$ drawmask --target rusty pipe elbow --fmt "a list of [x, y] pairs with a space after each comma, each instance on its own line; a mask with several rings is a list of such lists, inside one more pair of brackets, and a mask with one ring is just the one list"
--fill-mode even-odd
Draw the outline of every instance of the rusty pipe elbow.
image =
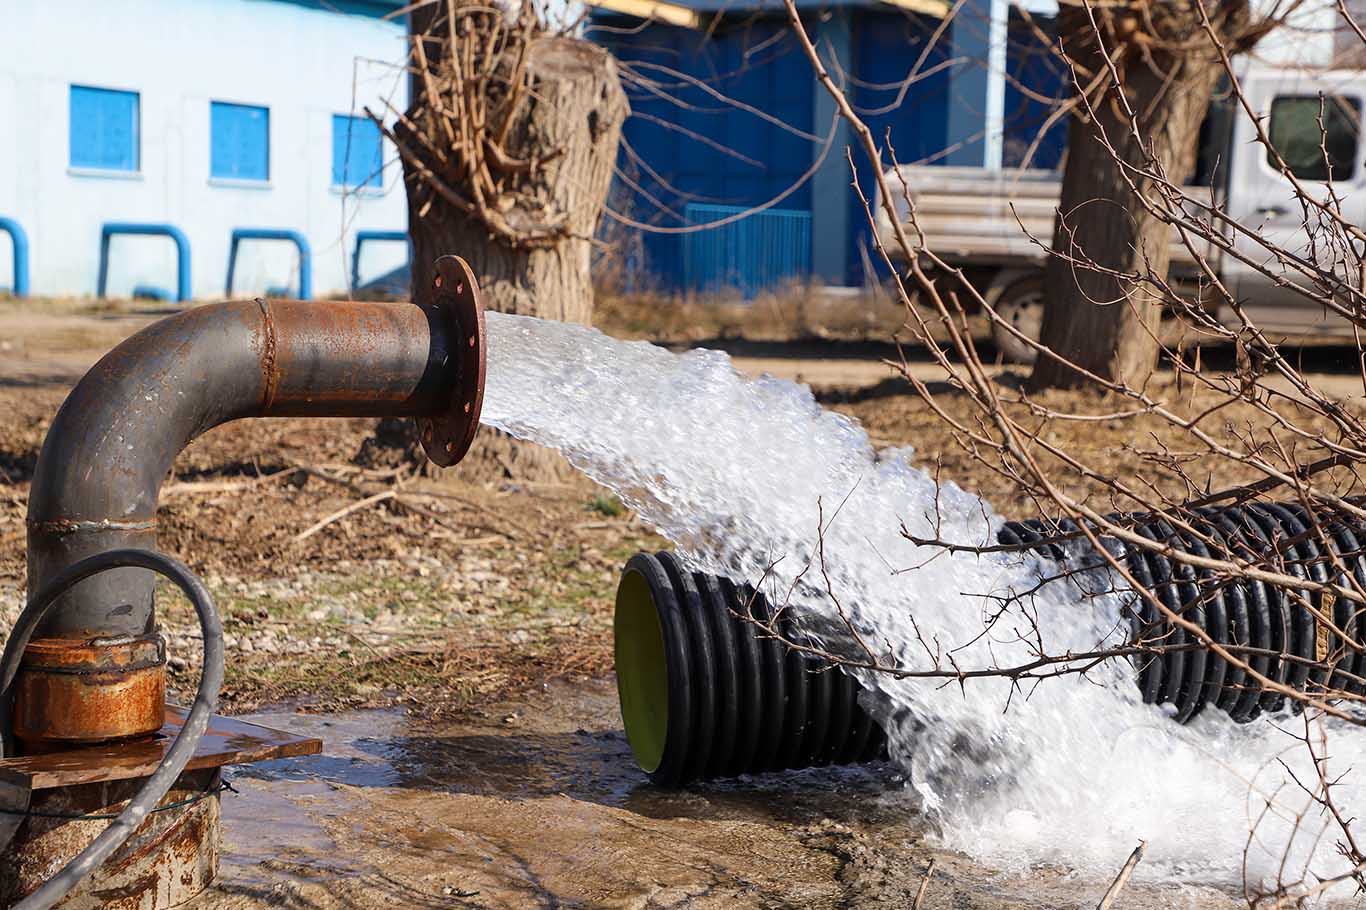
[[[96, 364], [69, 395], [49, 428], [32, 482], [28, 514], [28, 591], [36, 592], [63, 569], [85, 556], [122, 547], [155, 548], [159, 491], [177, 455], [191, 440], [213, 427], [240, 418], [277, 416], [416, 417], [428, 455], [439, 464], [453, 464], [466, 452], [478, 423], [484, 372], [483, 317], [477, 286], [464, 260], [448, 255], [437, 262], [436, 286], [421, 303], [254, 301], [206, 305], [160, 320], [127, 339]], [[117, 569], [86, 579], [62, 597], [35, 636], [72, 639], [136, 637], [154, 633], [153, 574], [142, 569]]]

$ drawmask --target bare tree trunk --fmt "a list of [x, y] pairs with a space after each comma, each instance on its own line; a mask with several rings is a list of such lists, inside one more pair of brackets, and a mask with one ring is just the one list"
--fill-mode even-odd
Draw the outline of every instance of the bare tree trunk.
[[[408, 193], [414, 300], [424, 301], [431, 292], [434, 260], [450, 252], [467, 260], [478, 277], [486, 305], [490, 310], [589, 324], [593, 314], [592, 248], [613, 174], [622, 124], [630, 110], [613, 59], [602, 48], [575, 38], [543, 35], [528, 7], [512, 22], [494, 8], [451, 2], [425, 6], [411, 12], [411, 29], [418, 66], [412, 81], [410, 109], [390, 136], [400, 150]], [[479, 437], [461, 469], [465, 475], [551, 480], [563, 472], [563, 461], [550, 452], [486, 431]]]
[[[518, 196], [536, 201], [541, 210], [529, 213], [528, 222], [543, 223], [548, 213], [565, 218], [562, 237], [524, 242], [492, 235], [484, 219], [456, 208], [432, 188], [405, 158], [405, 175], [409, 188], [409, 228], [414, 250], [413, 285], [416, 296], [427, 292], [433, 276], [432, 265], [441, 254], [453, 253], [467, 259], [479, 279], [487, 306], [493, 310], [587, 324], [592, 320], [593, 294], [590, 265], [593, 241], [612, 179], [622, 124], [629, 110], [613, 58], [600, 48], [582, 40], [564, 37], [540, 37], [529, 42], [526, 63], [531, 90], [502, 144], [517, 150], [519, 158], [528, 162], [528, 178], [518, 189]], [[410, 120], [418, 122], [418, 111], [426, 102], [426, 95], [415, 90]], [[515, 226], [518, 218], [506, 219]]]
[[[1151, 191], [1151, 183], [1123, 165], [1152, 168], [1154, 164], [1176, 185], [1188, 179], [1195, 163], [1200, 126], [1223, 68], [1209, 46], [1191, 47], [1201, 28], [1195, 3], [1172, 2], [1145, 16], [1113, 7], [1063, 5], [1057, 21], [1061, 39], [1079, 85], [1098, 80], [1099, 87], [1089, 95], [1090, 117], [1081, 112], [1071, 120], [1066, 167], [1053, 243], [1044, 278], [1045, 304], [1041, 341], [1072, 364], [1106, 379], [1140, 388], [1156, 366], [1161, 301], [1151, 286], [1122, 276], [1150, 274], [1165, 279], [1170, 256], [1170, 225], [1145, 211], [1140, 198]], [[1029, 383], [1034, 388], [1079, 386], [1090, 381], [1074, 367], [1041, 353]], [[1232, 35], [1247, 23], [1246, 3], [1223, 3], [1218, 28]], [[1115, 85], [1100, 39], [1120, 76], [1120, 87]], [[1119, 93], [1136, 114], [1137, 130]]]

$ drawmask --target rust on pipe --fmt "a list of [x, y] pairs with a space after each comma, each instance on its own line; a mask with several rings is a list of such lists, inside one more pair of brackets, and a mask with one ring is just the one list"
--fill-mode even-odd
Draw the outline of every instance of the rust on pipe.
[[475, 278], [465, 262], [454, 257], [438, 259], [433, 291], [453, 315], [457, 331], [455, 343], [460, 355], [460, 381], [453, 385], [448, 407], [444, 413], [418, 418], [418, 424], [424, 448], [431, 460], [441, 466], [450, 466], [460, 461], [468, 451], [478, 427], [484, 391], [486, 363], [484, 310]]
[[15, 683], [15, 706], [12, 730], [28, 752], [39, 753], [74, 744], [85, 744], [153, 735], [163, 726], [166, 695], [164, 642], [160, 635], [154, 634], [115, 640], [39, 639], [31, 641], [25, 651]]
[[[104, 910], [167, 910], [182, 905], [205, 890], [217, 876], [221, 846], [220, 803], [221, 772], [216, 768], [185, 773], [162, 801], [162, 810], [148, 815], [120, 851], [83, 881], [61, 905], [67, 908], [100, 908]], [[141, 784], [139, 780], [92, 782], [34, 793], [32, 811], [39, 814], [27, 819], [10, 848], [0, 851], [0, 907], [9, 907], [41, 886], [53, 873], [87, 846], [109, 823], [106, 816], [119, 812]]]
[[[50, 427], [33, 478], [28, 511], [28, 591], [37, 591], [55, 574], [82, 557], [120, 547], [155, 547], [158, 492], [178, 453], [195, 437], [220, 424], [250, 416], [431, 417], [437, 428], [465, 435], [425, 440], [429, 453], [440, 452], [442, 463], [453, 463], [467, 448], [477, 422], [483, 372], [482, 306], [469, 268], [454, 256], [441, 258], [437, 276], [459, 276], [467, 286], [459, 296], [450, 277], [422, 303], [255, 301], [207, 305], [161, 320], [127, 339], [96, 364], [69, 395]], [[154, 632], [151, 572], [120, 568], [83, 581], [64, 596], [37, 631], [38, 638], [86, 638], [140, 635]], [[471, 346], [471, 324], [479, 337]]]

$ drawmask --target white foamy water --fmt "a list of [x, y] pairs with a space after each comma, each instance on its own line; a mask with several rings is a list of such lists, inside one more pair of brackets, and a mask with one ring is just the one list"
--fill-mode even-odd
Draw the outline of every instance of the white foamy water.
[[[1119, 595], [1085, 597], [1073, 587], [1057, 583], [1010, 605], [983, 636], [984, 622], [1002, 610], [1004, 595], [1034, 588], [1041, 566], [1018, 556], [952, 555], [914, 546], [900, 532], [970, 543], [990, 542], [1003, 519], [976, 496], [911, 465], [909, 450], [875, 450], [858, 421], [820, 408], [807, 387], [771, 377], [748, 378], [736, 373], [725, 353], [697, 350], [678, 355], [644, 342], [619, 342], [592, 329], [489, 313], [489, 367], [482, 421], [512, 434], [558, 449], [580, 470], [607, 487], [702, 569], [757, 582], [770, 567], [768, 591], [789, 591], [815, 551], [822, 503], [826, 562], [836, 594], [864, 639], [908, 669], [929, 669], [933, 652], [962, 669], [1023, 664], [1038, 655], [1090, 650], [1123, 640]], [[1175, 725], [1158, 707], [1142, 705], [1128, 663], [1115, 662], [1079, 676], [1050, 679], [1014, 692], [1006, 679], [981, 679], [952, 684], [863, 673], [861, 682], [878, 693], [874, 709], [892, 734], [893, 750], [945, 845], [1007, 870], [1049, 861], [1107, 880], [1140, 839], [1149, 845], [1138, 875], [1233, 884], [1248, 880], [1298, 879], [1306, 866], [1323, 877], [1347, 868], [1334, 849], [1336, 833], [1316, 810], [1293, 824], [1309, 802], [1281, 761], [1307, 782], [1314, 778], [1307, 754], [1285, 731], [1303, 732], [1303, 720], [1287, 715], [1238, 726], [1211, 706], [1189, 726]], [[1335, 725], [1328, 730], [1332, 774], [1347, 772], [1366, 743], [1362, 731]], [[813, 618], [830, 620], [837, 612], [814, 569], [797, 584], [792, 601]], [[1366, 778], [1351, 774], [1335, 795], [1348, 815], [1366, 815]]]

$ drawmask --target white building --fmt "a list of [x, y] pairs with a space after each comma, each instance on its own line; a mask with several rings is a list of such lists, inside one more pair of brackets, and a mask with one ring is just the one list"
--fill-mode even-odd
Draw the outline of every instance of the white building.
[[[240, 228], [298, 231], [311, 247], [314, 295], [346, 292], [357, 230], [406, 231], [407, 217], [401, 170], [392, 148], [363, 113], [407, 105], [405, 24], [393, 0], [0, 0], [0, 217], [19, 222], [30, 247], [31, 294], [92, 296], [96, 291], [103, 225], [114, 223], [174, 226], [188, 239], [194, 298], [224, 296], [231, 233]], [[166, 236], [115, 235], [109, 244], [108, 295], [129, 296], [136, 287], [177, 291], [176, 244]], [[300, 257], [293, 244], [276, 240], [243, 240], [235, 269], [234, 296], [299, 288]], [[406, 243], [367, 242], [361, 264], [362, 282], [406, 262]], [[11, 245], [0, 232], [0, 287], [12, 287]]]

